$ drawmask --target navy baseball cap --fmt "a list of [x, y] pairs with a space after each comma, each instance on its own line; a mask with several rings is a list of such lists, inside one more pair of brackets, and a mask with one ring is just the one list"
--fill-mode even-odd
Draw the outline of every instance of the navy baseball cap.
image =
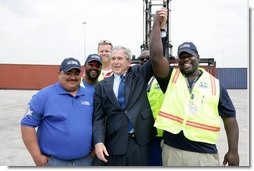
[[178, 46], [178, 55], [179, 57], [182, 52], [186, 52], [193, 55], [198, 54], [198, 52], [196, 46], [191, 42], [186, 42], [182, 43], [182, 44]]
[[86, 64], [92, 61], [98, 61], [102, 66], [102, 59], [99, 55], [95, 54], [90, 54], [87, 58], [85, 62], [85, 64]]
[[68, 58], [64, 59], [60, 66], [60, 70], [59, 68], [60, 71], [66, 72], [70, 70], [76, 68], [74, 69], [79, 69], [81, 72], [81, 67], [80, 63], [77, 59], [73, 58], [69, 57], [71, 58]]

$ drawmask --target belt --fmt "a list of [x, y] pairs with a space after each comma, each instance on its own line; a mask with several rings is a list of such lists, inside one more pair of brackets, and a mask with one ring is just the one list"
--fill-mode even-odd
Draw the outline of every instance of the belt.
[[135, 132], [131, 133], [128, 133], [128, 138], [131, 139], [131, 138], [134, 139], [135, 137]]

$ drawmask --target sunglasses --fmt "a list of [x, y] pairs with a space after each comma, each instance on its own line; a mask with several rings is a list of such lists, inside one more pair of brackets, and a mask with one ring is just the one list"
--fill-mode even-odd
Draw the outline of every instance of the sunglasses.
[[102, 44], [107, 44], [112, 45], [111, 41], [107, 40], [101, 40], [100, 42], [99, 40], [99, 45]]
[[140, 61], [149, 60], [151, 58], [148, 56], [144, 56], [139, 58]]
[[102, 65], [96, 62], [90, 62], [86, 64], [89, 65], [91, 67], [101, 68]]

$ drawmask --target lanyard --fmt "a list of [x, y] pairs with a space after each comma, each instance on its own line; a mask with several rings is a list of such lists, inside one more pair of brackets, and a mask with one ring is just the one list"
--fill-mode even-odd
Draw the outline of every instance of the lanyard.
[[197, 81], [202, 74], [202, 71], [199, 70], [199, 74], [198, 77], [197, 77], [193, 80], [187, 80], [189, 79], [185, 77], [186, 81], [190, 94], [191, 94], [194, 86]]

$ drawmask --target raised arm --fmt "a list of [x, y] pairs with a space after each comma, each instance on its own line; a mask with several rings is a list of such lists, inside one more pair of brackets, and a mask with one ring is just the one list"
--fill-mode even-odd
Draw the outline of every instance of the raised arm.
[[152, 62], [153, 71], [155, 76], [162, 78], [164, 78], [168, 76], [169, 72], [169, 64], [166, 58], [164, 57], [163, 56], [163, 48], [161, 38], [161, 26], [164, 21], [167, 20], [167, 10], [166, 8], [162, 8], [161, 10], [156, 12], [150, 38], [150, 55]]

